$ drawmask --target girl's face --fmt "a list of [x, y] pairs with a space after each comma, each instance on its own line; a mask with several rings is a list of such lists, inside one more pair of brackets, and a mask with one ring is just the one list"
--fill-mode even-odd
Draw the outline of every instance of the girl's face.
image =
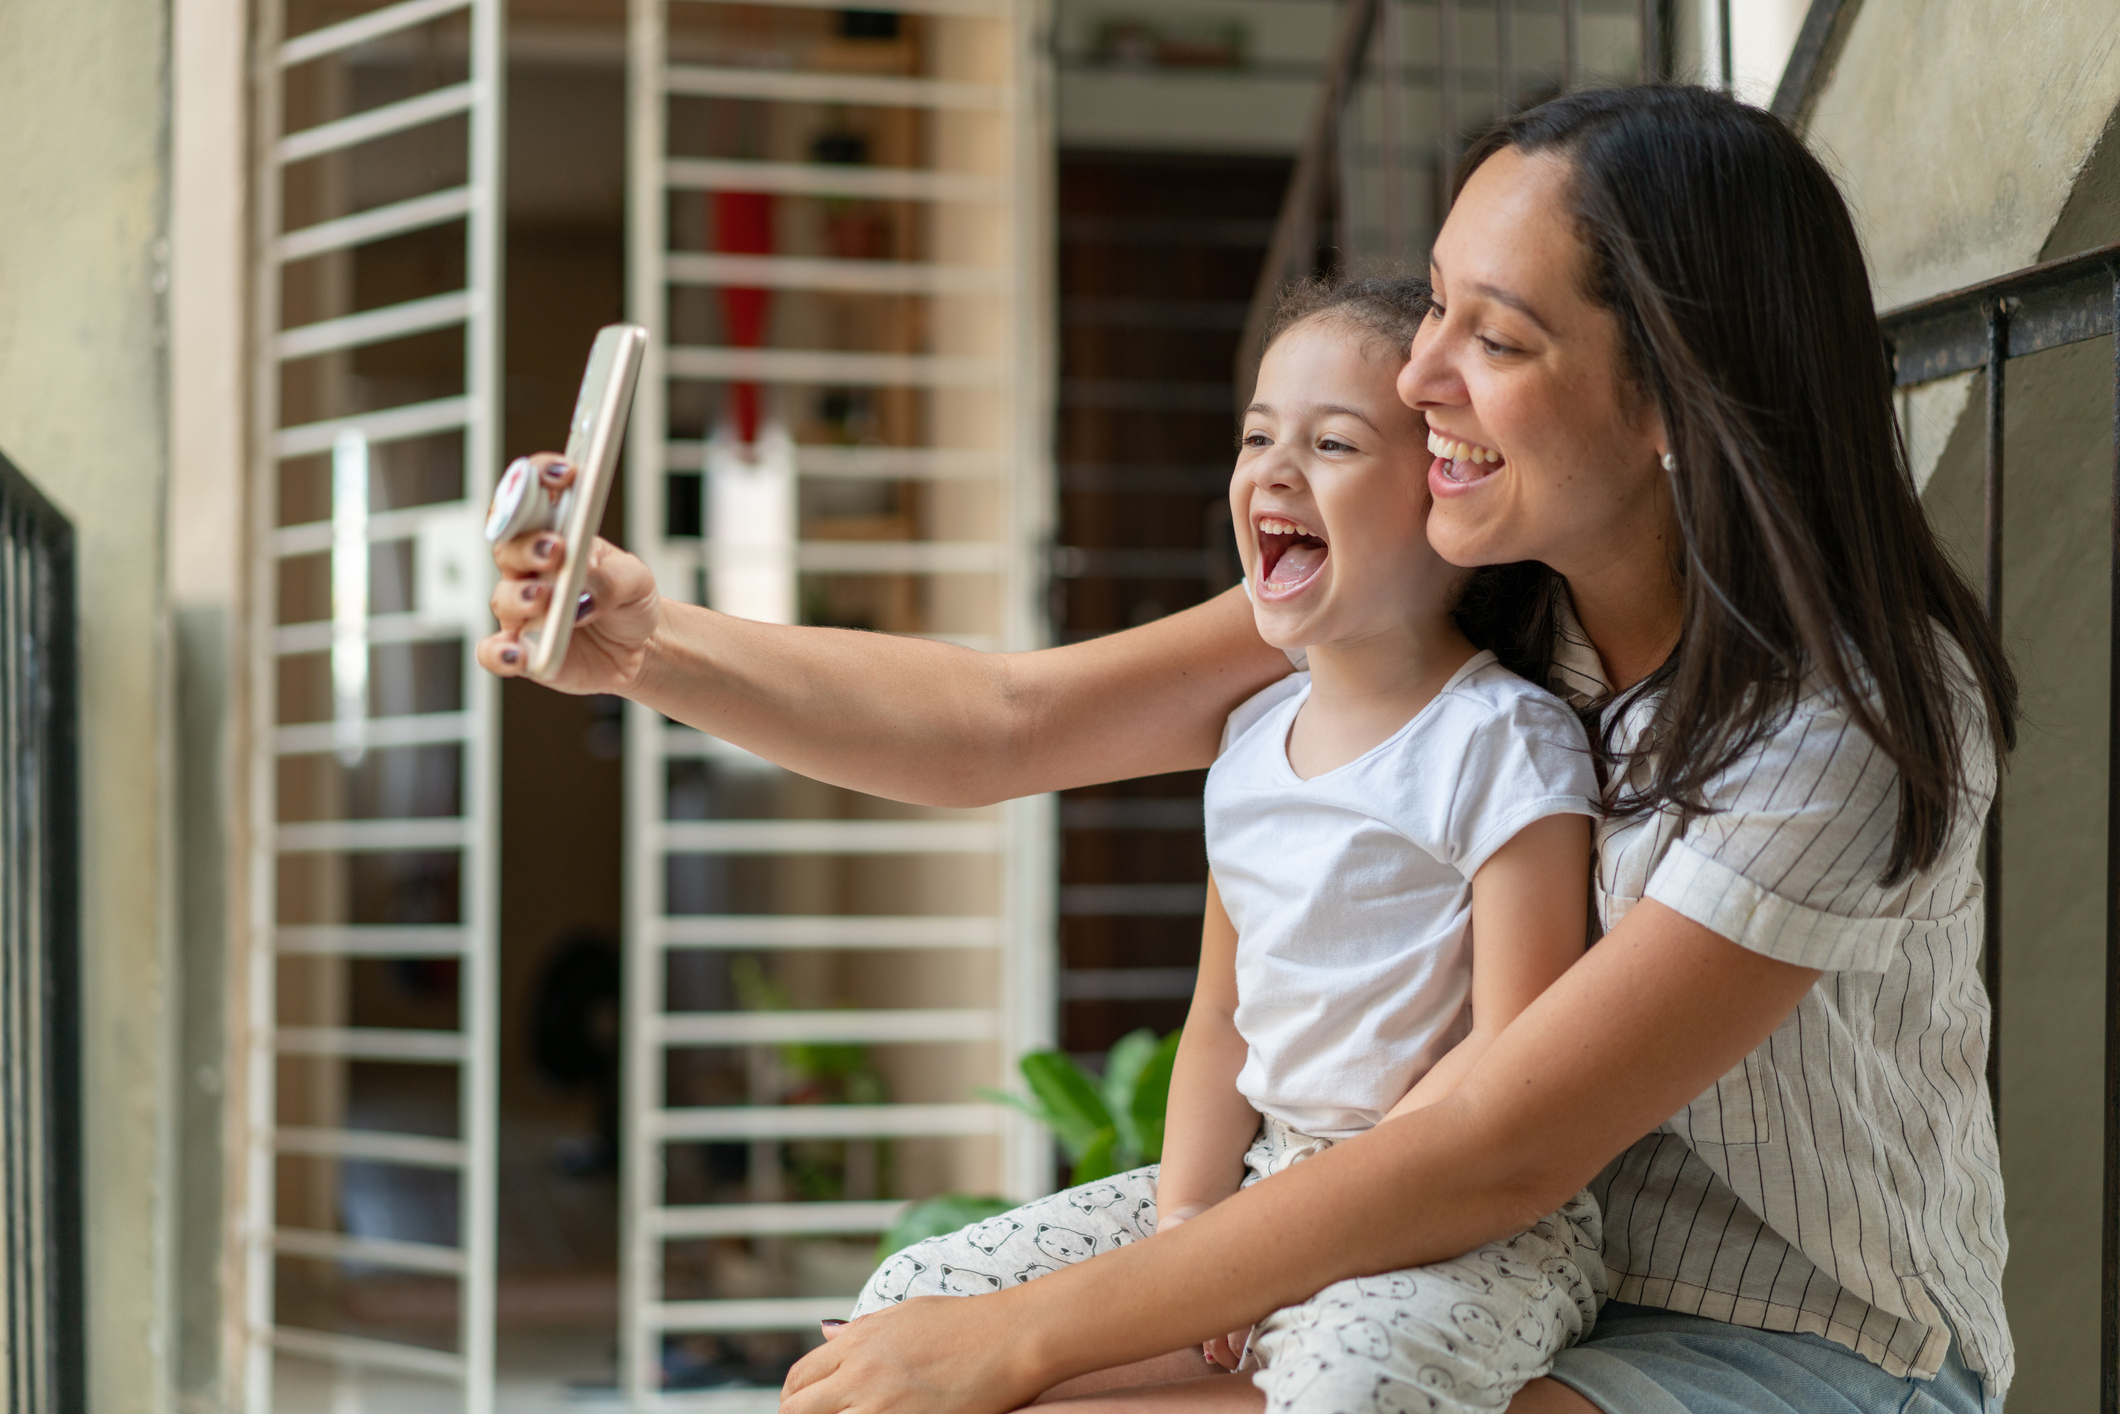
[[1570, 218], [1565, 159], [1504, 149], [1486, 161], [1468, 181], [1433, 245], [1434, 305], [1396, 382], [1401, 399], [1425, 416], [1433, 455], [1426, 479], [1435, 499], [1427, 530], [1434, 549], [1454, 564], [1468, 566], [1538, 560], [1572, 579], [1618, 563], [1637, 566], [1668, 533], [1672, 512], [1658, 457], [1665, 444], [1655, 408], [1625, 379], [1618, 321], [1582, 293], [1585, 250]]
[[1261, 361], [1254, 403], [1247, 409], [1229, 496], [1241, 554], [1252, 590], [1257, 626], [1266, 641], [1284, 649], [1356, 641], [1446, 612], [1459, 574], [1430, 549], [1424, 528], [1430, 499], [1423, 475], [1428, 461], [1421, 418], [1394, 393], [1395, 360], [1372, 349], [1373, 339], [1328, 312], [1293, 327], [1271, 345]]

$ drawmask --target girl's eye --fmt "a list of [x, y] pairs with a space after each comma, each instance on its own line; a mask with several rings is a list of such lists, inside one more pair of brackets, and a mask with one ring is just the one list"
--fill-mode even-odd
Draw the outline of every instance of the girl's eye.
[[1328, 436], [1319, 440], [1318, 446], [1321, 451], [1354, 451], [1352, 445], [1337, 438]]
[[1252, 431], [1244, 434], [1239, 444], [1246, 447], [1262, 447], [1271, 445], [1271, 440], [1262, 432]]

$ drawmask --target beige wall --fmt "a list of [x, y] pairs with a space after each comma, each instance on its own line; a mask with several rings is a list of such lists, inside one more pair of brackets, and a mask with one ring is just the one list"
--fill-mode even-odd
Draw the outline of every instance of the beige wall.
[[148, 0], [7, 0], [0, 8], [0, 180], [10, 215], [0, 227], [0, 447], [74, 518], [80, 542], [84, 824], [84, 1104], [92, 1407], [101, 1412], [165, 1409], [169, 1279], [171, 979], [167, 831], [167, 647], [161, 590], [164, 453], [162, 326], [166, 6]]
[[[2097, 1397], [2100, 1138], [2108, 549], [2105, 542], [2111, 469], [2112, 345], [2100, 340], [2014, 363], [2008, 372], [2007, 640], [2024, 685], [2025, 725], [2006, 785], [2002, 1116], [2012, 1254], [2005, 1285], [2020, 1359], [2012, 1406], [2034, 1409], [2094, 1409]], [[1864, 0], [1807, 134], [1842, 180], [1865, 240], [1881, 308], [1937, 293], [2120, 238], [2120, 139], [2100, 141], [2120, 100], [2120, 12], [2107, 0]], [[1930, 387], [1902, 405], [1924, 498], [1962, 564], [1979, 573], [1984, 384], [1968, 376]]]

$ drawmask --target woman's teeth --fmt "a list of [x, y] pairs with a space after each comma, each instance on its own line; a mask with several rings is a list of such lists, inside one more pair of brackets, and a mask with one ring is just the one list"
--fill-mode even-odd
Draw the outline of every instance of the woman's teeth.
[[1500, 463], [1502, 456], [1496, 451], [1445, 437], [1432, 430], [1428, 433], [1427, 446], [1433, 455], [1446, 460], [1480, 463]]

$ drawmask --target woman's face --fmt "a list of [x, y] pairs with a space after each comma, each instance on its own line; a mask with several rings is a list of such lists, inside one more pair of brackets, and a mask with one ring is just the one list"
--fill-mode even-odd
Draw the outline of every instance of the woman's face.
[[1400, 398], [1426, 417], [1434, 457], [1426, 479], [1435, 499], [1427, 534], [1438, 554], [1461, 567], [1538, 559], [1571, 579], [1595, 574], [1603, 565], [1641, 565], [1644, 554], [1657, 554], [1670, 524], [1669, 498], [1659, 463], [1663, 432], [1652, 404], [1625, 380], [1618, 322], [1582, 292], [1586, 253], [1569, 214], [1566, 159], [1502, 149], [1469, 179], [1435, 242], [1432, 260], [1434, 305], [1396, 382]]

